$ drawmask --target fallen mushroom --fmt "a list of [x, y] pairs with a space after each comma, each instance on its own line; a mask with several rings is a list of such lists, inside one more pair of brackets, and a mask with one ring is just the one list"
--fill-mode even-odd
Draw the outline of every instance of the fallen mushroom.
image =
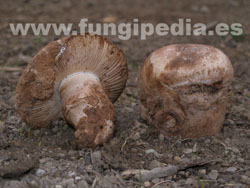
[[146, 60], [140, 72], [138, 84], [139, 95], [141, 102], [141, 116], [157, 129], [161, 133], [166, 137], [171, 136], [180, 136], [184, 138], [189, 138], [213, 135], [219, 132], [223, 125], [228, 98], [230, 94], [233, 77], [233, 68], [229, 59], [223, 52], [213, 47], [204, 45], [192, 44], [177, 44], [164, 47], [153, 52]]
[[86, 34], [66, 37], [50, 43], [40, 51], [38, 53], [24, 71], [17, 86], [16, 93], [17, 108], [23, 120], [30, 126], [34, 128], [46, 127], [63, 114], [65, 120], [75, 128], [76, 143], [79, 148], [84, 147], [95, 147], [106, 142], [112, 136], [114, 129], [115, 112], [112, 102], [115, 102], [123, 90], [127, 79], [127, 64], [123, 52], [117, 47], [106, 39], [102, 37], [95, 35]]

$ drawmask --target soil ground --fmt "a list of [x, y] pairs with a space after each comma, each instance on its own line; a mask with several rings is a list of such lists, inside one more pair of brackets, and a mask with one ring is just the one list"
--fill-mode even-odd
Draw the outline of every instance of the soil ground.
[[[93, 0], [79, 1], [75, 0], [69, 1], [64, 0], [38, 1], [25, 0], [15, 1], [6, 1], [0, 0], [0, 6], [0, 129], [0, 187], [133, 187], [249, 187], [250, 183], [250, 57], [249, 27], [250, 2], [246, 0], [194, 0], [190, 1], [150, 0], [146, 1], [132, 0], [125, 1], [119, 0], [114, 1], [110, 0], [102, 1]], [[31, 33], [26, 36], [13, 36], [10, 31], [9, 23], [74, 23], [76, 28], [81, 18], [88, 18], [89, 22], [100, 23], [109, 16], [115, 17], [117, 23], [124, 22], [132, 22], [133, 18], [137, 18], [142, 22], [147, 22], [155, 24], [162, 22], [170, 24], [178, 21], [178, 18], [191, 18], [193, 23], [201, 22], [207, 24], [218, 22], [230, 23], [238, 22], [243, 25], [244, 34], [239, 37], [228, 35], [224, 37], [218, 36], [175, 36], [169, 35], [162, 37], [154, 35], [142, 41], [137, 35], [126, 41], [119, 40], [117, 36], [108, 37], [125, 52], [128, 61], [129, 75], [126, 88], [115, 105], [116, 109], [116, 126], [114, 138], [108, 143], [93, 151], [88, 149], [74, 150], [71, 144], [74, 139], [74, 130], [61, 119], [54, 123], [49, 128], [34, 130], [27, 127], [15, 110], [15, 88], [22, 71], [34, 55], [44, 46], [48, 43], [59, 38], [52, 33], [47, 36], [35, 36]], [[188, 139], [174, 138], [164, 139], [140, 118], [139, 101], [136, 86], [138, 72], [146, 57], [153, 51], [163, 46], [176, 43], [195, 43], [212, 45], [220, 49], [228, 55], [235, 70], [235, 79], [233, 83], [233, 93], [230, 99], [223, 129], [218, 136], [195, 139]], [[129, 169], [150, 170], [156, 167], [163, 167], [170, 164], [178, 166], [179, 171], [171, 176], [161, 178], [157, 177], [145, 182], [133, 175], [124, 177], [124, 171]], [[3, 67], [15, 67], [10, 70], [3, 69]]]

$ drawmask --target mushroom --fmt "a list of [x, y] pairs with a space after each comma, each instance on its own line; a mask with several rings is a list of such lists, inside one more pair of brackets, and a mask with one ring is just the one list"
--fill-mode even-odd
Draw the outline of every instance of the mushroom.
[[85, 147], [95, 147], [104, 143], [112, 136], [114, 129], [115, 111], [112, 103], [115, 102], [123, 90], [125, 86], [127, 78], [127, 64], [123, 52], [116, 46], [104, 38], [96, 35], [85, 34], [66, 37], [50, 43], [38, 52], [31, 62], [27, 66], [22, 75], [18, 83], [16, 90], [16, 106], [22, 118], [27, 124], [33, 128], [40, 128], [48, 126], [62, 115], [68, 123], [75, 128], [76, 146], [80, 148]]
[[141, 102], [141, 115], [143, 119], [147, 120], [149, 124], [154, 126], [158, 131], [166, 137], [173, 136], [180, 136], [184, 138], [191, 138], [214, 135], [219, 132], [223, 125], [228, 98], [230, 94], [234, 71], [230, 61], [224, 53], [214, 47], [196, 44], [176, 44], [163, 47], [153, 52], [146, 60], [140, 71], [138, 82], [138, 89]]

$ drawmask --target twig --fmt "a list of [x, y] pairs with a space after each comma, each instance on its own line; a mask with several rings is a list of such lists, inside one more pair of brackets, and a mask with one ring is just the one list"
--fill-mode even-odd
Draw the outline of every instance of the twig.
[[125, 139], [125, 141], [122, 145], [121, 150], [123, 153], [123, 148], [124, 148], [127, 142], [127, 139]]
[[220, 180], [210, 180], [200, 179], [201, 182], [216, 182]]
[[91, 187], [94, 188], [95, 188], [96, 185], [99, 178], [96, 177], [93, 182]]
[[132, 181], [125, 181], [126, 183], [130, 183], [138, 185], [140, 185], [140, 183]]

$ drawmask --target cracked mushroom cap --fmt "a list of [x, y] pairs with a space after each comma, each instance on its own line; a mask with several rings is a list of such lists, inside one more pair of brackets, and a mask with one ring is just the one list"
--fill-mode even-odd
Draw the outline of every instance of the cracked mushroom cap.
[[211, 46], [195, 44], [176, 44], [161, 48], [153, 52], [146, 60], [140, 72], [138, 84], [139, 93], [141, 101], [141, 116], [156, 127], [161, 132], [166, 136], [175, 135], [180, 135], [184, 137], [196, 137], [212, 135], [218, 133], [223, 124], [227, 100], [231, 90], [231, 85], [234, 73], [231, 62], [225, 54], [219, 50]]
[[127, 78], [127, 64], [123, 52], [116, 46], [101, 36], [86, 34], [84, 35], [79, 35], [66, 37], [50, 43], [38, 52], [31, 62], [27, 66], [22, 75], [18, 83], [16, 90], [16, 102], [17, 108], [22, 118], [28, 125], [36, 128], [45, 127], [58, 118], [61, 114], [61, 103], [59, 95], [59, 87], [62, 80], [69, 75], [78, 72], [89, 72], [95, 74], [98, 78], [106, 94], [111, 102], [115, 102], [123, 90], [125, 86]]
[[140, 75], [146, 86], [147, 82], [152, 83], [152, 81], [158, 81], [161, 85], [175, 88], [179, 87], [192, 85], [199, 84], [211, 85], [215, 83], [221, 82], [221, 84], [226, 85], [231, 84], [233, 77], [233, 68], [230, 61], [226, 55], [222, 52], [214, 47], [210, 46], [195, 44], [178, 44], [174, 45], [170, 45], [159, 49], [152, 53], [147, 59], [143, 67]]

